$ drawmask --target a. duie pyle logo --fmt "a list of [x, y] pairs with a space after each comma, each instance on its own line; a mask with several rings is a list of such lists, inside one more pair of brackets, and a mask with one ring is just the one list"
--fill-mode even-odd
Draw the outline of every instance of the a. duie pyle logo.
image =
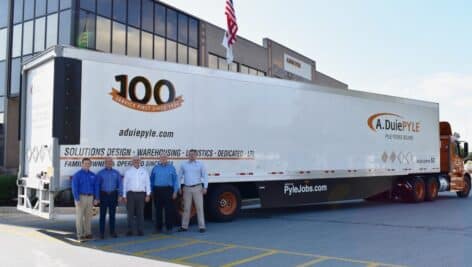
[[[176, 96], [176, 91], [174, 86], [170, 81], [163, 79], [158, 81], [152, 86], [149, 80], [142, 76], [135, 76], [128, 84], [128, 75], [115, 75], [115, 80], [120, 83], [120, 89], [111, 88], [113, 90], [109, 93], [114, 101], [126, 107], [143, 112], [159, 112], [168, 111], [180, 107], [184, 101], [182, 96]], [[138, 87], [141, 84], [144, 89], [144, 96], [139, 97], [137, 93]], [[166, 92], [167, 89], [167, 99], [162, 99]]]
[[380, 131], [401, 132], [408, 132], [415, 133], [420, 132], [421, 128], [420, 127], [420, 122], [406, 119], [401, 116], [397, 114], [384, 112], [385, 113], [378, 113], [374, 114], [368, 118], [367, 122], [368, 126], [372, 131], [376, 132]]

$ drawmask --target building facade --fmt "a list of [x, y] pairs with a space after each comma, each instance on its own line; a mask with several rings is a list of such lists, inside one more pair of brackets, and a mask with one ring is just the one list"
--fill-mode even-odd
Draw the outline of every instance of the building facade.
[[262, 46], [239, 36], [233, 50], [235, 58], [233, 64], [227, 64], [225, 57], [225, 50], [221, 44], [224, 33], [224, 29], [169, 5], [161, 1], [149, 0], [0, 0], [0, 160], [2, 167], [15, 170], [18, 166], [19, 145], [18, 141], [19, 119], [19, 99], [21, 83], [21, 64], [26, 60], [56, 44], [68, 45], [110, 53], [192, 65], [243, 73], [250, 75], [267, 76], [300, 81], [336, 88], [347, 89], [347, 85], [318, 71], [315, 61], [296, 52], [287, 47], [268, 38], [264, 39]]

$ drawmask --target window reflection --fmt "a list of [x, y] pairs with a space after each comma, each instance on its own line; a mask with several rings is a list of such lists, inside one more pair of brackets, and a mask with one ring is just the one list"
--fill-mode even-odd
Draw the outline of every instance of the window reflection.
[[45, 17], [41, 17], [43, 18], [36, 19], [35, 25], [34, 46], [34, 52], [39, 52], [44, 50], [45, 40], [45, 27], [46, 21]]
[[116, 54], [120, 54], [125, 55], [126, 53], [126, 26], [123, 24], [115, 22], [113, 22], [113, 33], [112, 52]]
[[57, 33], [58, 21], [58, 17], [57, 13], [55, 14], [49, 15], [47, 18], [47, 29], [46, 44], [46, 48], [48, 48], [52, 46], [57, 44]]
[[154, 58], [157, 60], [165, 61], [165, 53], [166, 49], [165, 44], [165, 39], [161, 37], [157, 36], [154, 36]]
[[139, 57], [140, 44], [139, 39], [140, 41], [140, 34], [138, 29], [132, 27], [128, 27], [128, 31], [127, 48], [127, 55], [135, 57]]
[[98, 16], [97, 17], [97, 36], [96, 49], [100, 51], [107, 52], [111, 52], [111, 20]]

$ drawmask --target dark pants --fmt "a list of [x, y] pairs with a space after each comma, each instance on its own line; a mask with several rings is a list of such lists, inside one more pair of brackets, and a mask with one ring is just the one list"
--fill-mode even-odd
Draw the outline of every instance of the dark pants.
[[161, 230], [163, 226], [163, 210], [165, 210], [165, 223], [167, 230], [171, 230], [175, 222], [175, 207], [172, 198], [173, 192], [173, 188], [169, 186], [164, 187], [155, 187], [153, 188], [156, 219], [156, 229]]
[[112, 192], [108, 193], [103, 191], [101, 192], [100, 193], [100, 228], [100, 233], [103, 235], [105, 232], [105, 226], [107, 210], [109, 211], [109, 228], [110, 234], [114, 234], [115, 232], [115, 218], [117, 203], [118, 195], [117, 191]]
[[146, 195], [145, 192], [132, 192], [128, 191], [127, 194], [127, 213], [128, 227], [128, 231], [132, 231], [134, 218], [136, 217], [136, 221], [137, 229], [138, 233], [143, 231], [144, 212], [145, 198]]

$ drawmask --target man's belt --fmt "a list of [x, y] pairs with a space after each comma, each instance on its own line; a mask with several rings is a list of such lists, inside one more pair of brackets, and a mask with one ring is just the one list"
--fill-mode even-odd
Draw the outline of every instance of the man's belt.
[[187, 187], [193, 187], [200, 186], [204, 185], [201, 183], [197, 183], [199, 184], [189, 185], [184, 185]]

